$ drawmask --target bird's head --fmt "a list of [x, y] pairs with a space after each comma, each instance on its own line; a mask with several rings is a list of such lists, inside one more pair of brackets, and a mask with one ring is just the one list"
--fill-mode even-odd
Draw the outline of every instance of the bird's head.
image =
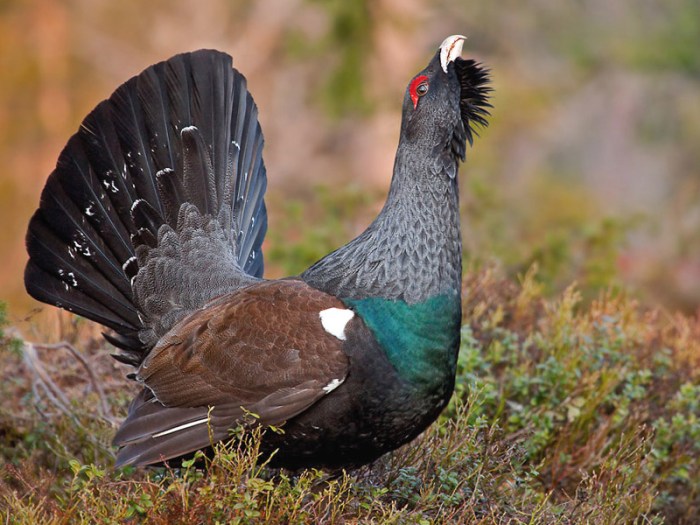
[[428, 65], [410, 80], [406, 90], [403, 106], [402, 140], [436, 150], [449, 149], [454, 156], [464, 160], [467, 140], [472, 145], [475, 127], [487, 125], [488, 110], [491, 106], [488, 101], [490, 91], [488, 71], [475, 61], [460, 58], [465, 36], [454, 35], [445, 39]]

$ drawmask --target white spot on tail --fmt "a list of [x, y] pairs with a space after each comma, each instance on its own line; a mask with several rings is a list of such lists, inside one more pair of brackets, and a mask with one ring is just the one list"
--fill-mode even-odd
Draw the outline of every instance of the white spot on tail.
[[205, 418], [187, 423], [152, 435], [151, 438], [157, 438], [163, 436], [198, 425], [205, 423], [210, 419], [206, 416]]
[[333, 379], [329, 384], [324, 387], [323, 386], [323, 391], [327, 394], [334, 390], [343, 383], [343, 379]]
[[230, 143], [240, 151], [240, 146], [238, 142], [234, 140]]
[[[77, 240], [73, 240], [73, 244], [76, 251], [83, 254], [83, 255], [88, 257], [92, 255], [92, 252], [87, 244], [82, 244]], [[73, 258], [75, 258], [73, 251], [69, 247], [69, 254]]]
[[354, 312], [348, 309], [330, 308], [320, 312], [319, 315], [323, 328], [330, 334], [341, 340], [346, 340], [345, 329], [346, 325], [354, 316]]
[[95, 214], [94, 210], [93, 209], [93, 204], [91, 203], [85, 210], [85, 214], [88, 216], [94, 216]]
[[72, 287], [77, 287], [78, 285], [75, 275], [73, 272], [69, 272], [68, 271], [67, 276], [70, 280], [69, 283]]
[[122, 265], [122, 270], [125, 271], [126, 271], [127, 266], [133, 262], [131, 261], [133, 261], [137, 260], [135, 256], [130, 256]]
[[141, 198], [137, 199], [133, 202], [133, 203], [130, 210], [133, 212], [134, 209], [138, 206], [140, 202], [145, 202], [145, 199], [139, 199]]
[[112, 193], [116, 193], [119, 191], [114, 182], [115, 181], [110, 181], [106, 179], [102, 181], [106, 189], [109, 189]]

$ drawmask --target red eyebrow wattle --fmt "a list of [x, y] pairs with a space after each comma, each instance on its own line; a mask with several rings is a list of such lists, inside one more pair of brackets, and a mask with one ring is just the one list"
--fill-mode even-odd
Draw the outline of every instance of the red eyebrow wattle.
[[428, 77], [424, 75], [420, 75], [413, 80], [410, 84], [409, 89], [409, 94], [414, 106], [414, 110], [417, 106], [418, 100], [417, 87], [422, 83], [428, 81]]

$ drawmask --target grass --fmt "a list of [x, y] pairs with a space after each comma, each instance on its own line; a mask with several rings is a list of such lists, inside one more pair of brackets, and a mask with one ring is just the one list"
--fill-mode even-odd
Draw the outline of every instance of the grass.
[[[130, 388], [89, 323], [71, 321], [64, 329], [63, 338], [79, 346], [84, 365], [69, 347], [35, 347], [34, 363], [27, 357], [28, 345], [3, 334], [0, 428], [0, 507], [5, 523], [421, 523], [538, 524], [601, 523], [692, 523], [700, 510], [700, 325], [696, 319], [648, 310], [624, 294], [607, 292], [586, 304], [573, 286], [555, 298], [546, 297], [534, 269], [518, 280], [507, 279], [493, 268], [470, 272], [463, 289], [465, 312], [456, 394], [440, 420], [414, 442], [367, 467], [349, 472], [331, 473], [311, 470], [296, 474], [267, 468], [258, 451], [259, 432], [243, 435], [238, 441], [220, 446], [202, 469], [192, 461], [179, 470], [114, 469], [110, 439], [119, 416], [125, 413]], [[69, 405], [61, 406], [37, 370], [65, 395]], [[101, 393], [85, 371], [88, 365], [100, 380]]]

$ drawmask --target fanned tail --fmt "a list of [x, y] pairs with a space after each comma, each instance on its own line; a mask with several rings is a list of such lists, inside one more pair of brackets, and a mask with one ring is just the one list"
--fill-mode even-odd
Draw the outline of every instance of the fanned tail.
[[117, 332], [107, 338], [126, 352], [117, 358], [138, 365], [155, 341], [183, 316], [214, 298], [262, 277], [263, 263], [261, 248], [267, 225], [264, 201], [266, 174], [262, 156], [263, 138], [254, 101], [247, 90], [245, 78], [232, 67], [231, 58], [222, 52], [204, 50], [177, 56], [153, 66], [126, 82], [89, 114], [64, 149], [42, 193], [40, 206], [30, 221], [26, 242], [30, 258], [25, 271], [25, 286], [34, 298], [87, 317]]

